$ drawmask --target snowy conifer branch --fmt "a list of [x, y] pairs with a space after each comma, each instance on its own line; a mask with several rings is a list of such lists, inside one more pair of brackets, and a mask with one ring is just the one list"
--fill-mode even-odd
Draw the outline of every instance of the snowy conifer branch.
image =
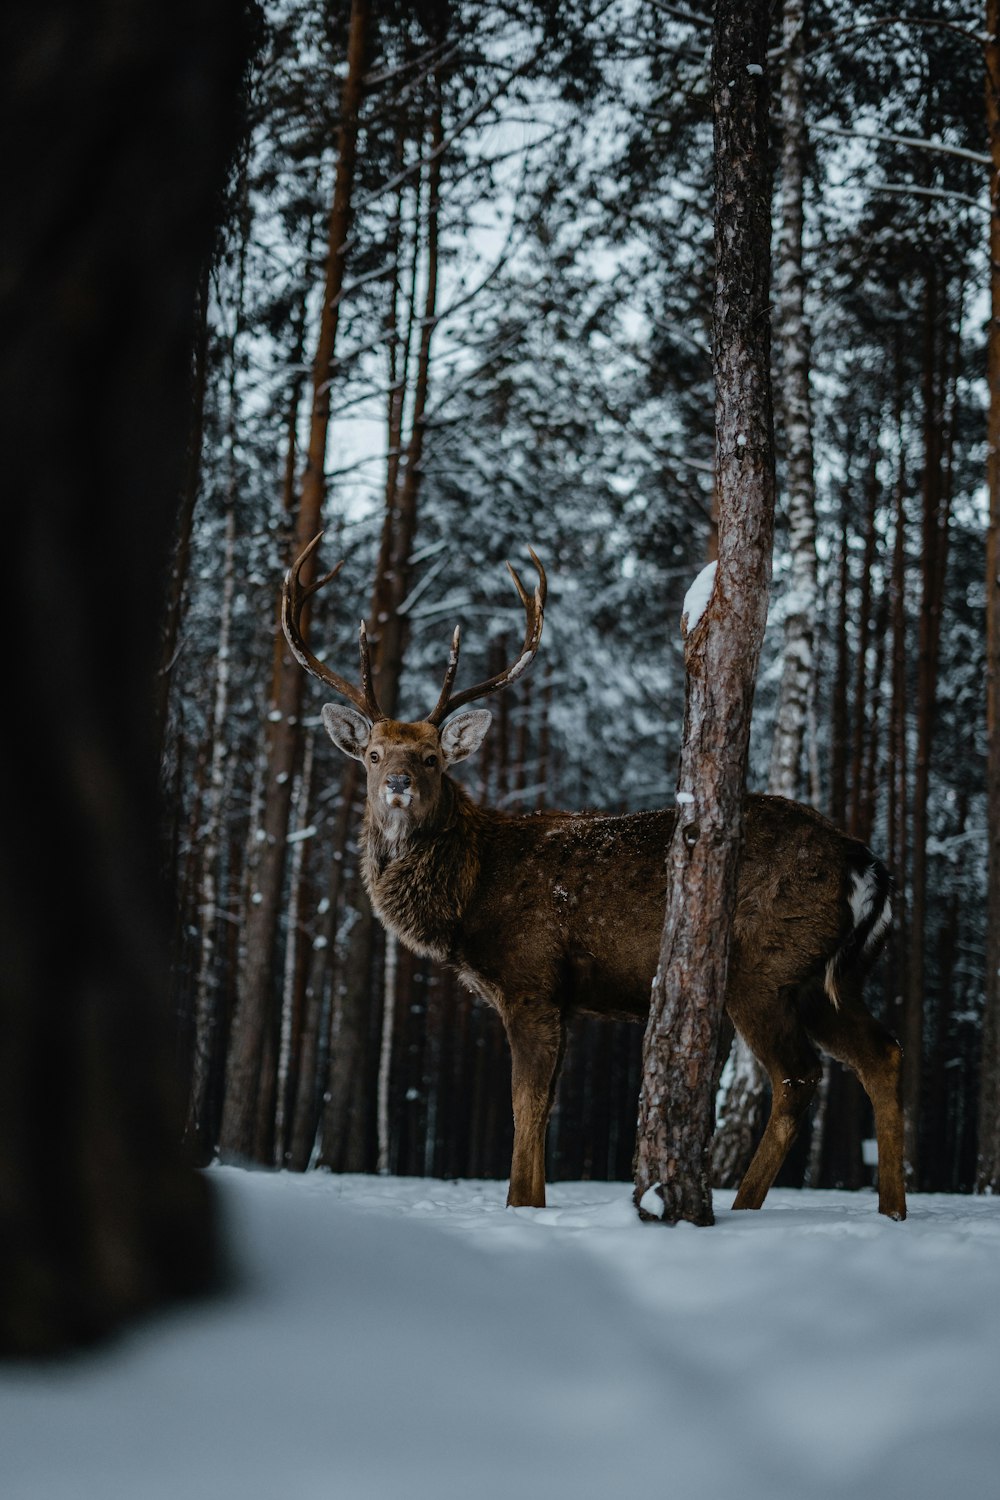
[[813, 124], [810, 128], [812, 132], [858, 140], [909, 146], [928, 151], [953, 156], [982, 165], [989, 166], [991, 159], [988, 154], [975, 152], [931, 138], [923, 138], [884, 132], [853, 130], [822, 124]]

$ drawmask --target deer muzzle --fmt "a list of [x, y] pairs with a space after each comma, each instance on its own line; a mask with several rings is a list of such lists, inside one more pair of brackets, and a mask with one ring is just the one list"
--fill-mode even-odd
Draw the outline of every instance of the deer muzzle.
[[384, 792], [384, 799], [388, 807], [409, 807], [412, 799], [411, 784], [411, 778], [405, 774], [392, 774], [386, 777]]

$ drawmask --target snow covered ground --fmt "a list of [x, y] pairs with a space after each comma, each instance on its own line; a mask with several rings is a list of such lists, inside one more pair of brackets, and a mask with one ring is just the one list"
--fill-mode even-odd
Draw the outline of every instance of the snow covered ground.
[[0, 1370], [0, 1494], [7, 1500], [441, 1500], [612, 1500], [641, 1490], [682, 1500], [824, 1500], [829, 1497], [971, 1500], [996, 1494], [1000, 1464], [1000, 1199], [918, 1196], [902, 1226], [879, 1218], [871, 1194], [774, 1191], [760, 1214], [729, 1212], [730, 1194], [717, 1194], [718, 1224], [708, 1231], [637, 1223], [626, 1184], [556, 1183], [547, 1210], [504, 1210], [502, 1183], [259, 1174], [213, 1168], [240, 1271], [239, 1285], [228, 1297], [163, 1318], [106, 1349], [60, 1366]]

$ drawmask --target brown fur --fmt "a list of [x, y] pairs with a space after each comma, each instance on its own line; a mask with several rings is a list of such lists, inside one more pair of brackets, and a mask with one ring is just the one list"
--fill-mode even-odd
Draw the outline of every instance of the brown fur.
[[[444, 768], [477, 748], [490, 718], [482, 712], [450, 720], [441, 730], [429, 723], [375, 722], [345, 709], [326, 709], [323, 716], [335, 741], [367, 764], [368, 798], [364, 828], [364, 879], [376, 913], [407, 947], [453, 966], [472, 990], [500, 1012], [512, 1051], [515, 1140], [508, 1203], [544, 1206], [544, 1141], [569, 1018], [575, 1012], [645, 1020], [658, 955], [665, 900], [665, 854], [676, 814], [665, 810], [622, 816], [558, 813], [515, 816], [476, 806]], [[878, 923], [888, 892], [888, 876], [868, 850], [813, 811], [785, 799], [752, 795], [746, 802], [745, 833], [726, 1004], [728, 1014], [770, 1075], [773, 1096], [771, 1117], [734, 1206], [759, 1208], [789, 1149], [821, 1075], [815, 1043], [854, 1068], [873, 1101], [880, 1156], [880, 1210], [894, 1218], [905, 1218], [898, 1044], [872, 1017], [861, 1000], [861, 979], [881, 944]], [[855, 890], [866, 879], [880, 906], [865, 909]], [[406, 778], [407, 806], [390, 806], [387, 797]]]

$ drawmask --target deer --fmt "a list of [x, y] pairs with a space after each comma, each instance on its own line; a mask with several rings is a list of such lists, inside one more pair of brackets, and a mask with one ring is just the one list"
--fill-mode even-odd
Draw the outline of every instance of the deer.
[[[568, 811], [510, 812], [477, 803], [449, 772], [481, 746], [493, 718], [489, 710], [465, 706], [509, 688], [528, 670], [540, 647], [547, 586], [545, 570], [533, 549], [528, 550], [540, 581], [530, 595], [512, 565], [507, 565], [527, 620], [523, 647], [511, 665], [478, 684], [455, 691], [462, 629], [456, 625], [439, 699], [424, 720], [402, 721], [385, 716], [376, 697], [366, 625], [359, 625], [360, 686], [339, 675], [311, 651], [302, 629], [302, 610], [309, 599], [339, 575], [343, 562], [315, 581], [303, 583], [302, 572], [323, 534], [309, 542], [284, 577], [281, 612], [283, 633], [298, 664], [349, 704], [324, 704], [321, 721], [336, 747], [365, 766], [367, 794], [361, 833], [362, 878], [377, 918], [408, 949], [452, 968], [473, 995], [497, 1010], [511, 1054], [514, 1138], [507, 1204], [545, 1207], [545, 1136], [572, 1016], [579, 1014], [643, 1022], [647, 1019], [666, 902], [666, 852], [678, 813], [674, 808], [619, 814]], [[855, 1071], [872, 1104], [878, 1141], [878, 1211], [897, 1221], [905, 1217], [900, 1045], [864, 1004], [861, 984], [885, 942], [892, 915], [892, 877], [868, 847], [805, 805], [777, 796], [748, 793], [744, 805], [743, 833], [717, 1074], [736, 1028], [762, 1065], [771, 1083], [770, 1117], [732, 1203], [735, 1209], [760, 1209], [792, 1145], [821, 1077], [820, 1050]]]

